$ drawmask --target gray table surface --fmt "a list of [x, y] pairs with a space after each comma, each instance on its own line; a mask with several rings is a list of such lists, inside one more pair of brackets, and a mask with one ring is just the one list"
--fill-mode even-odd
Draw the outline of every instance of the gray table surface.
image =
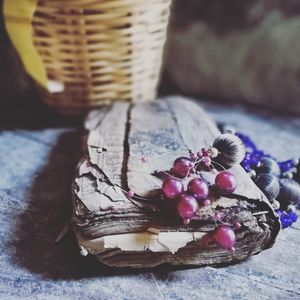
[[[300, 222], [296, 223], [293, 227], [282, 231], [274, 247], [239, 264], [224, 268], [198, 268], [178, 269], [163, 267], [150, 270], [117, 270], [108, 268], [98, 263], [92, 258], [80, 257], [73, 235], [69, 233], [59, 245], [52, 243], [70, 214], [70, 188], [74, 167], [80, 155], [81, 131], [79, 127], [61, 119], [57, 122], [49, 121], [46, 126], [44, 120], [51, 118], [51, 114], [41, 115], [37, 110], [33, 113], [27, 112], [24, 105], [16, 110], [1, 110], [0, 153], [1, 172], [0, 177], [0, 299], [194, 299], [300, 299], [300, 263], [299, 246]], [[203, 105], [216, 121], [233, 125], [252, 137], [260, 147], [281, 159], [300, 156], [300, 118], [253, 108], [247, 108], [204, 102]]]

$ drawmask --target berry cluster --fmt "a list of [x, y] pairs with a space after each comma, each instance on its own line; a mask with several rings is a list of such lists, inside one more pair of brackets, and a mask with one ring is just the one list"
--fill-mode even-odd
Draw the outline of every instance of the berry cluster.
[[[213, 197], [211, 197], [212, 193], [218, 193], [219, 195], [231, 193], [235, 190], [237, 185], [235, 176], [230, 171], [222, 171], [218, 172], [214, 167], [214, 163], [213, 158], [218, 155], [218, 150], [215, 148], [211, 148], [207, 150], [203, 149], [196, 154], [191, 152], [189, 159], [188, 157], [178, 157], [174, 162], [168, 178], [163, 181], [162, 189], [165, 199], [172, 200], [177, 206], [178, 215], [183, 219], [185, 224], [189, 224], [191, 219], [196, 216], [201, 206], [209, 206]], [[214, 184], [210, 184], [200, 176], [200, 171], [209, 171], [216, 174]], [[192, 176], [193, 177], [188, 183], [186, 187], [185, 184], [186, 179]]]
[[[164, 199], [171, 200], [177, 207], [177, 211], [179, 215], [183, 220], [186, 225], [198, 214], [199, 210], [202, 206], [207, 206], [211, 204], [211, 199], [215, 198], [214, 195], [228, 194], [235, 191], [237, 184], [235, 176], [231, 172], [224, 170], [219, 172], [214, 166], [214, 159], [218, 154], [218, 150], [214, 148], [207, 149], [203, 149], [196, 154], [191, 152], [190, 157], [178, 157], [174, 162], [168, 178], [163, 181], [162, 187], [162, 191], [164, 195]], [[236, 249], [234, 247], [236, 240], [234, 229], [238, 229], [242, 226], [238, 223], [234, 227], [226, 225], [222, 225], [217, 227], [212, 236], [219, 246], [232, 252]], [[201, 177], [201, 171], [209, 171], [216, 175], [215, 177], [214, 184], [211, 184]], [[214, 221], [220, 221], [221, 217], [219, 214], [215, 214]], [[189, 180], [185, 180], [189, 177], [193, 177]], [[187, 185], [185, 187], [185, 181], [188, 181]]]
[[[214, 140], [213, 146], [207, 149], [203, 148], [197, 153], [190, 152], [189, 157], [179, 157], [174, 161], [170, 172], [156, 172], [159, 173], [165, 173], [168, 177], [163, 181], [162, 188], [163, 200], [170, 206], [177, 210], [178, 215], [183, 219], [184, 224], [188, 225], [192, 219], [197, 220], [201, 207], [210, 205], [213, 200], [222, 195], [233, 193], [236, 189], [237, 183], [235, 176], [226, 170], [238, 164], [244, 159], [245, 153], [245, 149], [241, 140], [233, 134], [226, 133], [221, 135]], [[209, 241], [215, 241], [219, 246], [232, 252], [236, 242], [235, 230], [239, 230], [242, 225], [237, 221], [233, 225], [222, 223], [222, 213], [216, 212], [211, 220], [220, 223], [213, 232], [207, 235]], [[131, 190], [126, 193], [129, 198], [142, 199]], [[206, 180], [202, 177], [204, 173], [211, 173], [213, 180]], [[143, 157], [142, 162], [147, 162]]]

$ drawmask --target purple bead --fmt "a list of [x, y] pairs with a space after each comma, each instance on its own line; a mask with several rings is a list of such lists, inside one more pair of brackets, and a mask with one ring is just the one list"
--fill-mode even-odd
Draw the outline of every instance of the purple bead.
[[241, 227], [242, 226], [241, 223], [237, 222], [234, 223], [234, 228], [237, 230], [239, 230]]
[[201, 162], [202, 162], [204, 166], [209, 167], [211, 164], [211, 158], [208, 156], [206, 156], [202, 158]]
[[178, 179], [172, 178], [166, 178], [168, 179], [164, 180], [162, 187], [162, 190], [166, 198], [170, 199], [174, 199], [181, 195], [184, 191], [184, 187], [182, 181]]
[[237, 184], [235, 176], [230, 172], [228, 171], [222, 171], [217, 175], [215, 179], [215, 183], [217, 187], [221, 192], [230, 193], [234, 192], [234, 191], [236, 188]]
[[203, 200], [207, 198], [208, 196], [209, 190], [208, 185], [205, 180], [204, 180], [201, 178], [195, 178], [190, 181], [188, 185], [188, 190], [190, 194], [194, 196], [197, 200]]
[[190, 223], [190, 219], [184, 219], [184, 223], [185, 225], [189, 225]]
[[209, 156], [209, 155], [208, 151], [204, 148], [201, 149], [202, 155], [203, 156]]
[[197, 154], [193, 152], [190, 154], [191, 159], [194, 160], [197, 158]]
[[209, 206], [211, 203], [212, 202], [208, 199], [205, 199], [203, 202], [204, 207], [205, 206]]
[[198, 158], [202, 158], [202, 156], [203, 156], [201, 151], [199, 151], [198, 153], [197, 151], [197, 156]]
[[189, 172], [189, 171], [191, 167], [190, 165], [191, 161], [189, 158], [185, 157], [179, 157], [174, 161], [172, 171], [174, 174], [180, 178], [182, 178], [186, 177]]
[[213, 218], [214, 221], [220, 221], [222, 218], [222, 214], [220, 213], [215, 213], [214, 217]]
[[177, 207], [178, 213], [183, 219], [191, 219], [197, 212], [199, 208], [198, 202], [197, 201], [193, 196], [186, 194], [180, 196], [180, 201]]
[[131, 190], [129, 190], [127, 195], [128, 195], [129, 198], [132, 198], [134, 196], [134, 192]]
[[225, 225], [221, 225], [215, 230], [214, 234], [214, 238], [218, 245], [223, 248], [229, 250], [233, 249], [236, 241], [236, 239], [234, 231], [231, 227]]

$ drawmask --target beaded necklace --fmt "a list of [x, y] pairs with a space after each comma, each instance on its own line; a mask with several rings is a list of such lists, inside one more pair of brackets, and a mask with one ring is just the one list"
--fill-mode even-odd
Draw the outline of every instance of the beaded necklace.
[[[278, 199], [280, 201], [275, 200], [275, 196], [272, 200], [273, 194], [270, 199], [274, 207], [276, 212], [279, 216], [283, 229], [291, 226], [297, 221], [298, 217], [295, 211], [300, 199], [300, 162], [296, 159], [290, 159], [285, 161], [279, 162], [269, 154], [257, 148], [254, 142], [246, 135], [239, 132], [234, 133], [243, 141], [246, 151], [245, 157], [241, 164], [245, 171], [251, 176], [253, 180], [263, 191], [267, 196], [269, 187], [272, 190], [276, 189], [276, 185], [277, 179], [279, 184]], [[271, 186], [271, 179], [273, 179], [273, 186]]]

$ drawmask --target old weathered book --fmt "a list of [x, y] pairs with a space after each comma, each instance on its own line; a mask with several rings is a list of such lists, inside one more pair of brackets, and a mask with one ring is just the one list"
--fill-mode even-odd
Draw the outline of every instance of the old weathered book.
[[[116, 103], [90, 113], [86, 121], [87, 137], [84, 142], [85, 155], [79, 164], [73, 188], [73, 228], [83, 255], [91, 254], [96, 256], [99, 261], [110, 266], [152, 267], [164, 263], [175, 265], [222, 265], [237, 262], [272, 246], [280, 228], [280, 223], [268, 200], [239, 165], [230, 170], [236, 175], [238, 186], [234, 195], [218, 197], [210, 206], [201, 208], [199, 219], [185, 226], [180, 218], [167, 212], [160, 199], [162, 180], [157, 174], [157, 170], [169, 170], [175, 158], [189, 154], [189, 150], [197, 151], [203, 147], [211, 146], [214, 140], [220, 133], [213, 121], [197, 104], [178, 97], [170, 97], [150, 103], [129, 104], [125, 103]], [[244, 225], [236, 233], [236, 249], [233, 253], [221, 248], [214, 242], [207, 238], [219, 224], [210, 217], [217, 212], [222, 212], [226, 217], [226, 222], [239, 222]], [[132, 199], [126, 195], [128, 190], [134, 191], [135, 195]]]

